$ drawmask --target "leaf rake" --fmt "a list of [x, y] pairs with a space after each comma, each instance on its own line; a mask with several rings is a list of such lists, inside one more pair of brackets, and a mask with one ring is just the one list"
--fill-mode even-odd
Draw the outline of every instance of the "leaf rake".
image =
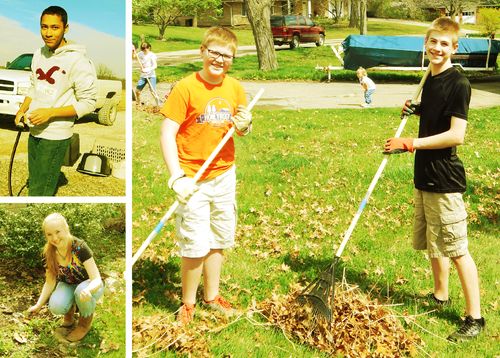
[[[335, 269], [340, 260], [340, 257], [365, 207], [388, 161], [388, 156], [386, 155], [383, 160], [370, 184], [365, 196], [360, 204], [356, 213], [352, 220], [348, 229], [345, 233], [342, 241], [330, 265], [298, 295], [297, 299], [299, 303], [308, 304], [312, 307], [314, 318], [322, 318], [327, 319], [331, 326], [333, 317], [334, 301], [335, 277]], [[426, 79], [430, 72], [430, 67], [428, 67], [421, 80], [413, 96], [412, 101], [417, 101], [419, 97]], [[408, 116], [403, 115], [401, 122], [394, 137], [396, 138], [400, 136], [407, 122]]]

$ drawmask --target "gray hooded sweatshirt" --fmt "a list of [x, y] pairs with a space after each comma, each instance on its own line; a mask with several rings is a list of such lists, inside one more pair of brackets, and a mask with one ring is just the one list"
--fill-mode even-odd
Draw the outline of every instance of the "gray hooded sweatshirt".
[[36, 50], [33, 57], [32, 65], [31, 86], [28, 95], [32, 100], [27, 114], [38, 108], [57, 108], [72, 105], [77, 113], [77, 117], [55, 117], [40, 125], [35, 125], [28, 123], [31, 135], [38, 138], [53, 140], [62, 140], [72, 137], [75, 120], [95, 110], [97, 95], [97, 80], [94, 65], [87, 56], [85, 46], [69, 43], [52, 52], [46, 45]]

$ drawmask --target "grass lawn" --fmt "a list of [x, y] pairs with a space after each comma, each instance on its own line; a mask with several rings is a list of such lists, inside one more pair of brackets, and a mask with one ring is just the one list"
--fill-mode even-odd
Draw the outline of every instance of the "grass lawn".
[[[286, 294], [294, 283], [311, 281], [330, 262], [382, 159], [381, 150], [383, 140], [393, 135], [400, 121], [395, 109], [340, 110], [254, 111], [254, 131], [249, 137], [235, 138], [237, 171], [238, 224], [235, 248], [227, 252], [223, 270], [221, 291], [244, 315], [237, 321], [218, 320], [202, 309], [198, 309], [195, 324], [200, 331], [197, 342], [205, 342], [208, 350], [213, 356], [316, 357], [323, 356], [313, 348], [302, 346], [279, 330], [270, 327], [257, 315], [248, 316], [255, 311], [255, 304], [275, 294]], [[498, 311], [499, 269], [498, 262], [499, 166], [500, 133], [497, 124], [500, 112], [498, 108], [471, 110], [465, 145], [458, 150], [468, 173], [468, 189], [464, 197], [468, 208], [470, 249], [478, 267], [481, 283], [482, 310], [487, 322], [486, 332], [469, 344], [451, 345], [444, 340], [456, 328], [465, 306], [456, 270], [452, 269], [450, 284], [452, 305], [440, 312], [432, 312], [423, 297], [433, 289], [429, 262], [424, 253], [417, 253], [411, 248], [413, 155], [403, 154], [391, 158], [343, 254], [341, 267], [349, 284], [358, 285], [364, 293], [385, 304], [390, 304], [397, 315], [412, 315], [415, 321], [405, 327], [418, 333], [426, 344], [421, 348], [429, 354], [444, 357], [495, 356], [498, 352], [497, 332], [500, 328]], [[135, 252], [175, 200], [166, 185], [168, 177], [158, 144], [161, 116], [134, 111], [133, 216], [133, 252]], [[172, 219], [146, 251], [134, 268], [133, 311], [135, 322], [151, 320], [148, 327], [153, 331], [159, 327], [157, 316], [166, 325], [172, 322], [180, 301], [179, 260], [174, 242]], [[153, 343], [147, 350], [164, 350], [161, 356], [176, 356], [160, 343], [160, 331], [156, 343], [141, 341], [139, 333], [133, 332], [141, 347]], [[403, 135], [416, 135], [416, 120], [409, 120]]]
[[[29, 307], [36, 303], [44, 283], [44, 270], [28, 270], [23, 264], [16, 260], [0, 260], [0, 322], [0, 356], [5, 357], [23, 358], [28, 357], [75, 357], [90, 358], [99, 356], [106, 357], [125, 357], [125, 282], [122, 276], [125, 266], [125, 234], [108, 228], [104, 234], [91, 237], [79, 237], [86, 241], [93, 252], [96, 263], [103, 279], [106, 283], [106, 289], [101, 303], [98, 303], [90, 332], [81, 342], [69, 344], [60, 342], [54, 335], [54, 330], [60, 326], [62, 317], [54, 316], [45, 305], [37, 316], [29, 316], [26, 312]], [[0, 204], [0, 209], [15, 211], [23, 207], [27, 204]], [[65, 208], [75, 204], [54, 204]], [[25, 230], [20, 229], [21, 235]], [[30, 241], [30, 236], [25, 238]]]

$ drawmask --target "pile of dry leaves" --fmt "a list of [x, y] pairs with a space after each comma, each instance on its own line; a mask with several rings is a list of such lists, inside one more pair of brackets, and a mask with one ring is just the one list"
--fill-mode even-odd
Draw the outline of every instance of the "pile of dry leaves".
[[137, 320], [133, 320], [133, 350], [139, 358], [148, 356], [153, 352], [157, 353], [161, 351], [169, 350], [181, 354], [185, 354], [189, 355], [195, 352], [197, 357], [210, 357], [209, 353], [208, 344], [202, 331], [195, 331], [187, 327], [183, 327], [169, 319], [163, 315], [155, 315], [141, 317]]
[[345, 282], [335, 287], [334, 308], [332, 326], [324, 319], [315, 319], [310, 306], [301, 304], [297, 301], [297, 297], [300, 292], [298, 289], [287, 295], [275, 295], [271, 298], [261, 303], [260, 309], [270, 322], [298, 340], [315, 348], [335, 355], [340, 354], [346, 357], [386, 357], [415, 356], [422, 341], [415, 333], [406, 331], [394, 313], [376, 301], [369, 300], [357, 287], [349, 287]]
[[160, 112], [161, 108], [160, 106], [151, 105], [147, 104], [144, 104], [140, 106], [135, 107], [139, 110], [143, 112], [155, 114], [157, 114]]

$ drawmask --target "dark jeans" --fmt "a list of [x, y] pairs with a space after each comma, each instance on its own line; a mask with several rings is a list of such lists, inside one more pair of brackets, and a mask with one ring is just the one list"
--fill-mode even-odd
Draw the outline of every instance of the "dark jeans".
[[63, 140], [49, 140], [34, 137], [30, 135], [28, 142], [28, 158], [29, 180], [29, 196], [54, 196], [56, 192], [61, 169], [67, 149], [70, 143], [71, 138]]

